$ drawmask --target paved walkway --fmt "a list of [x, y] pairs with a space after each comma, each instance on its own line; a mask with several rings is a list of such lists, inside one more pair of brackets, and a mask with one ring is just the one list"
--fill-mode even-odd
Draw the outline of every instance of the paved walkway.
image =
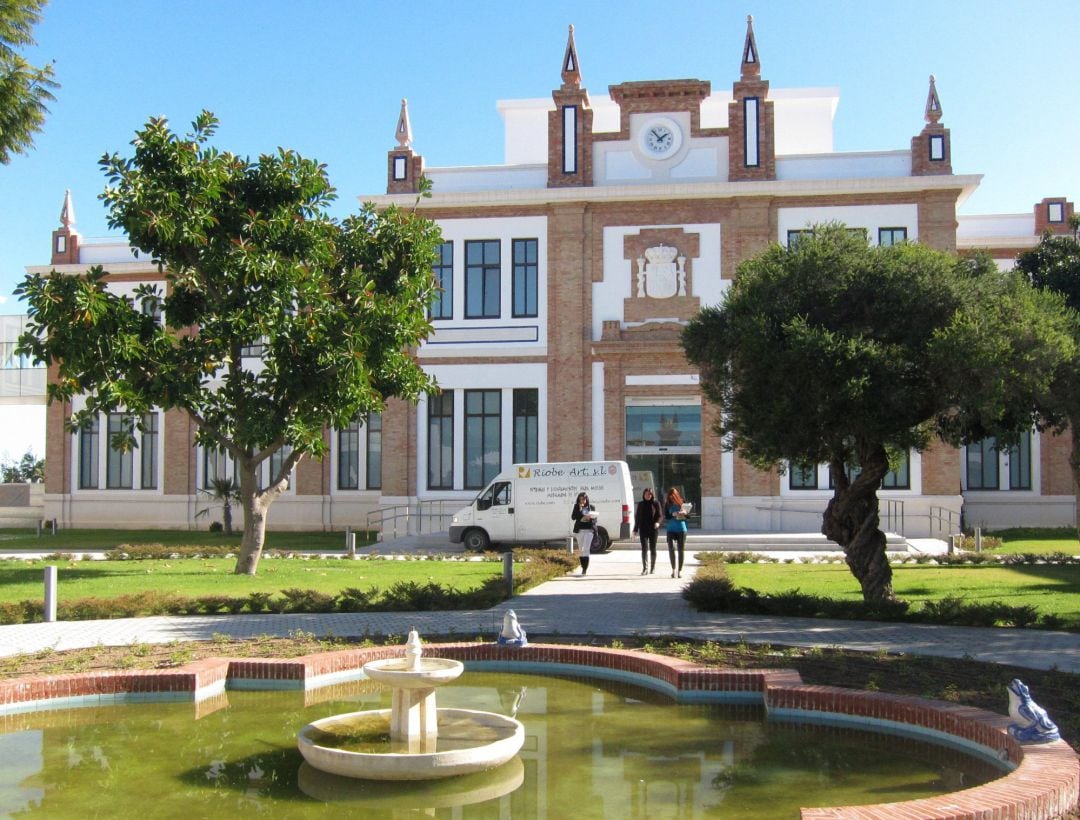
[[549, 581], [491, 610], [450, 612], [262, 615], [179, 617], [172, 616], [0, 626], [0, 656], [54, 649], [209, 639], [218, 634], [234, 637], [283, 636], [298, 630], [319, 635], [354, 636], [401, 635], [415, 628], [423, 635], [455, 635], [465, 640], [492, 640], [501, 626], [504, 610], [512, 608], [533, 641], [548, 636], [623, 636], [691, 638], [757, 644], [833, 647], [971, 659], [1042, 669], [1055, 668], [1080, 674], [1080, 634], [1056, 632], [700, 613], [689, 608], [680, 591], [697, 566], [689, 551], [682, 579], [671, 579], [665, 550], [660, 549], [656, 574], [641, 577], [637, 551], [619, 550], [593, 557], [587, 578], [578, 572]]

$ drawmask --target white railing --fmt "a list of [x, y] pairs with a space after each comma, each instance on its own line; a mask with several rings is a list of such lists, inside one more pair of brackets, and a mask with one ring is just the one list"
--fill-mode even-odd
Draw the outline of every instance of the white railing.
[[929, 516], [930, 520], [930, 536], [947, 538], [951, 535], [960, 533], [961, 529], [960, 515], [957, 511], [941, 506], [930, 506]]
[[895, 499], [884, 499], [885, 510], [884, 521], [886, 530], [902, 536], [905, 535], [905, 513], [903, 500]]
[[406, 535], [447, 532], [450, 520], [454, 513], [463, 505], [460, 500], [440, 500], [421, 500], [407, 504], [380, 507], [369, 513], [366, 518], [367, 529], [377, 531], [377, 539], [381, 541]]

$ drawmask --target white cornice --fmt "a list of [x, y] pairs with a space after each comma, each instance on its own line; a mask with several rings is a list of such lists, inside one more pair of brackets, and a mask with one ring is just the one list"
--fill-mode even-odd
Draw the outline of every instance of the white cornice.
[[147, 261], [145, 262], [92, 262], [72, 264], [50, 265], [35, 265], [25, 267], [26, 273], [46, 275], [53, 271], [63, 274], [85, 274], [91, 267], [100, 266], [110, 274], [143, 273], [154, 276], [163, 275], [156, 264]]
[[956, 239], [957, 248], [966, 249], [989, 248], [1020, 249], [1027, 249], [1039, 246], [1040, 236], [988, 236], [966, 237], [958, 233]]
[[590, 187], [494, 190], [441, 193], [433, 191], [431, 198], [422, 198], [418, 204], [416, 194], [400, 194], [357, 197], [361, 203], [370, 202], [379, 207], [394, 205], [411, 208], [415, 205], [418, 210], [452, 207], [530, 206], [576, 202], [616, 202], [662, 200], [767, 197], [787, 198], [794, 197], [881, 194], [914, 194], [925, 191], [939, 191], [961, 189], [957, 205], [971, 195], [982, 179], [982, 175], [935, 175], [922, 176], [841, 179], [660, 184]]

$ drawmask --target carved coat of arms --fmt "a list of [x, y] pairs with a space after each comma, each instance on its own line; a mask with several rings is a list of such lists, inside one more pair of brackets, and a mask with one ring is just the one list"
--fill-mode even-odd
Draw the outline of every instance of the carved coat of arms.
[[686, 257], [678, 255], [678, 250], [674, 247], [661, 245], [646, 249], [643, 257], [637, 257], [637, 296], [663, 299], [686, 295], [685, 279], [686, 275], [685, 269]]

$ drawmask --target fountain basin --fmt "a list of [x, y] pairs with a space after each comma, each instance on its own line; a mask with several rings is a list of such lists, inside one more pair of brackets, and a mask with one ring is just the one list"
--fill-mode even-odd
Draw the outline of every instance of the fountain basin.
[[299, 731], [297, 742], [300, 753], [310, 765], [320, 770], [345, 777], [378, 780], [422, 780], [450, 777], [484, 771], [505, 764], [518, 753], [524, 743], [524, 727], [516, 719], [493, 713], [462, 709], [438, 709], [439, 737], [436, 748], [413, 752], [396, 750], [400, 747], [387, 740], [385, 744], [386, 751], [357, 751], [342, 747], [358, 725], [377, 719], [384, 720], [388, 736], [392, 710], [373, 710], [337, 715], [312, 722]]
[[371, 679], [398, 689], [423, 689], [432, 688], [454, 680], [462, 674], [464, 667], [462, 661], [440, 658], [429, 657], [419, 659], [418, 667], [414, 668], [409, 658], [395, 658], [372, 661], [363, 665], [363, 673]]

